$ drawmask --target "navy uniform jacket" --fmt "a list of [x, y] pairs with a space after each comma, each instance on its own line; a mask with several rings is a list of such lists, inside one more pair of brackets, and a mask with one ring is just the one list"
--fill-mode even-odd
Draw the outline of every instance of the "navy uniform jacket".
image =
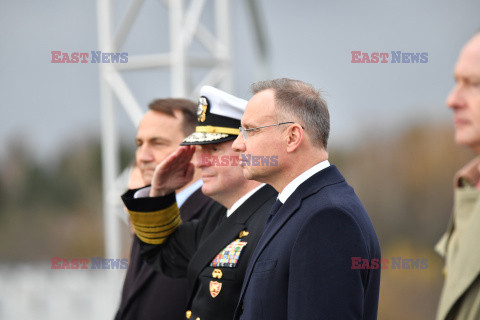
[[281, 320], [286, 319], [297, 320], [312, 319], [343, 320], [376, 319], [378, 306], [380, 278], [380, 269], [352, 269], [352, 257], [360, 257], [364, 259], [380, 259], [380, 246], [372, 224], [362, 204], [336, 167], [333, 165], [315, 174], [300, 185], [281, 207], [266, 228], [251, 259], [246, 273], [241, 295], [234, 319], [270, 319]]
[[[186, 279], [174, 279], [166, 276], [154, 270], [140, 258], [140, 240], [135, 236], [133, 240], [130, 259], [122, 293], [121, 302], [115, 318], [117, 320], [123, 319], [127, 320], [131, 319], [142, 320], [156, 320], [160, 319], [177, 320], [184, 319], [185, 315], [184, 309], [186, 305], [187, 283]], [[210, 210], [214, 200], [204, 195], [199, 188], [186, 199], [179, 211], [183, 221], [187, 221], [200, 218], [206, 211]]]
[[[203, 219], [184, 223], [161, 245], [152, 245], [141, 242], [141, 249], [143, 258], [156, 269], [171, 277], [187, 277], [188, 283], [187, 306], [185, 315], [187, 319], [214, 320], [232, 319], [238, 299], [247, 265], [258, 241], [261, 237], [268, 214], [277, 196], [277, 192], [270, 186], [266, 185], [251, 196], [228, 218], [226, 218], [226, 208], [217, 203], [213, 205], [210, 211]], [[174, 198], [168, 197], [134, 199], [127, 193], [122, 197], [127, 208], [134, 211], [155, 211], [155, 206], [152, 202], [162, 203], [156, 207], [169, 207], [165, 202]], [[144, 206], [139, 204], [138, 200], [150, 201], [150, 204]]]

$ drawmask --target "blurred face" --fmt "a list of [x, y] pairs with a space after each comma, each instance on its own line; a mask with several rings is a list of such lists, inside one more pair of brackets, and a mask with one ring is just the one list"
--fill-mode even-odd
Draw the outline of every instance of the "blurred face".
[[[221, 198], [238, 199], [238, 193], [247, 182], [243, 175], [241, 167], [238, 164], [238, 152], [232, 151], [232, 141], [228, 141], [223, 143], [203, 145], [198, 145], [196, 150], [194, 163], [197, 168], [201, 169], [201, 177], [203, 181], [202, 192], [206, 195], [211, 197], [219, 202], [224, 203]], [[223, 165], [219, 165], [219, 161], [211, 161], [214, 159], [229, 159]], [[209, 162], [204, 160], [209, 158]]]
[[144, 180], [143, 179], [142, 174], [138, 166], [136, 166], [131, 169], [129, 177], [128, 186], [129, 189], [136, 189], [145, 186]]
[[454, 112], [455, 134], [455, 139], [458, 144], [468, 146], [480, 154], [480, 34], [475, 37], [465, 46], [460, 55], [455, 68], [455, 76], [456, 84], [447, 99], [447, 104]]
[[155, 167], [169, 155], [174, 152], [185, 137], [182, 128], [183, 115], [179, 110], [174, 110], [175, 118], [160, 112], [149, 110], [142, 119], [138, 128], [136, 140], [137, 147], [136, 154], [136, 161], [141, 173], [145, 184], [150, 184]]
[[[251, 161], [243, 162], [243, 171], [245, 178], [262, 182], [270, 183], [273, 175], [279, 171], [279, 167], [282, 156], [282, 131], [289, 125], [282, 125], [264, 128], [247, 132], [247, 137], [246, 141], [241, 133], [234, 142], [233, 149], [241, 153], [241, 160], [250, 157]], [[277, 123], [275, 116], [274, 94], [273, 90], [264, 90], [254, 95], [248, 103], [244, 114], [241, 120], [242, 126], [246, 129], [269, 125]], [[272, 156], [278, 160], [272, 162]]]

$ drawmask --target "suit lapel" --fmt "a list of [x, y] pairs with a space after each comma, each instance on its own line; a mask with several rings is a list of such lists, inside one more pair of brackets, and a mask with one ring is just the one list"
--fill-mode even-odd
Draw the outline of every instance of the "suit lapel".
[[250, 280], [254, 265], [267, 245], [283, 226], [298, 210], [303, 200], [304, 199], [316, 193], [321, 189], [326, 186], [346, 181], [334, 165], [330, 165], [330, 166], [312, 176], [301, 184], [280, 208], [269, 224], [265, 229], [253, 254], [245, 275], [240, 300], [243, 298], [244, 292]]
[[247, 221], [276, 191], [271, 186], [267, 185], [259, 190], [243, 203], [230, 217], [226, 219], [203, 241], [190, 261], [189, 266], [191, 270], [188, 275], [189, 281], [188, 295], [191, 299], [196, 280], [200, 273], [205, 267], [209, 265], [213, 258], [229, 244], [236, 239], [244, 228]]
[[183, 221], [188, 221], [194, 219], [199, 218], [199, 215], [202, 211], [204, 206], [208, 204], [212, 199], [208, 197], [203, 194], [200, 187], [188, 197], [180, 208], [181, 217]]
[[134, 261], [140, 265], [138, 266], [139, 272], [133, 272], [137, 274], [137, 275], [131, 284], [132, 288], [129, 292], [128, 296], [126, 298], [123, 309], [127, 310], [137, 294], [153, 275], [154, 275], [155, 271], [145, 263], [143, 261], [140, 257], [139, 248], [138, 238], [134, 237], [132, 244], [132, 251], [134, 251], [131, 258], [131, 263]]

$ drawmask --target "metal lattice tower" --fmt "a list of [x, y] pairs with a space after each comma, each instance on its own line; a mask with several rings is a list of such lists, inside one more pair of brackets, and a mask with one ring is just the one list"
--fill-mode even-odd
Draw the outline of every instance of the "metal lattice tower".
[[[122, 71], [161, 68], [170, 71], [171, 96], [195, 98], [201, 87], [206, 84], [215, 86], [232, 93], [232, 72], [230, 26], [230, 0], [208, 0], [213, 2], [215, 22], [215, 31], [210, 31], [201, 21], [201, 15], [206, 5], [207, 0], [192, 0], [187, 3], [185, 0], [159, 0], [167, 8], [169, 19], [169, 39], [170, 52], [128, 57], [128, 64], [100, 64], [100, 82], [102, 133], [102, 152], [105, 249], [105, 256], [111, 258], [119, 257], [121, 252], [120, 232], [122, 221], [121, 216], [125, 217], [119, 197], [120, 190], [116, 181], [120, 172], [119, 163], [119, 135], [115, 120], [116, 108], [114, 101], [115, 97], [136, 127], [140, 121], [143, 113], [137, 101], [122, 76]], [[103, 52], [120, 52], [125, 41], [145, 0], [132, 0], [124, 16], [113, 33], [114, 6], [113, 0], [97, 0], [99, 49]], [[247, 9], [252, 19], [254, 38], [256, 45], [260, 74], [256, 77], [264, 77], [268, 74], [266, 42], [255, 0], [247, 0]], [[195, 39], [209, 51], [210, 56], [206, 57], [195, 56], [189, 53], [189, 47]], [[208, 69], [207, 74], [197, 83], [192, 83], [191, 72], [196, 68]]]

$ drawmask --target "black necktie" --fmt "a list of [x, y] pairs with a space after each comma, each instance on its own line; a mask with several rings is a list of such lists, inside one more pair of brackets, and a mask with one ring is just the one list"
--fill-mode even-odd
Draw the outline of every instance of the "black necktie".
[[273, 218], [273, 217], [278, 211], [283, 204], [278, 198], [272, 207], [266, 223], [265, 225], [265, 229], [266, 228]]

